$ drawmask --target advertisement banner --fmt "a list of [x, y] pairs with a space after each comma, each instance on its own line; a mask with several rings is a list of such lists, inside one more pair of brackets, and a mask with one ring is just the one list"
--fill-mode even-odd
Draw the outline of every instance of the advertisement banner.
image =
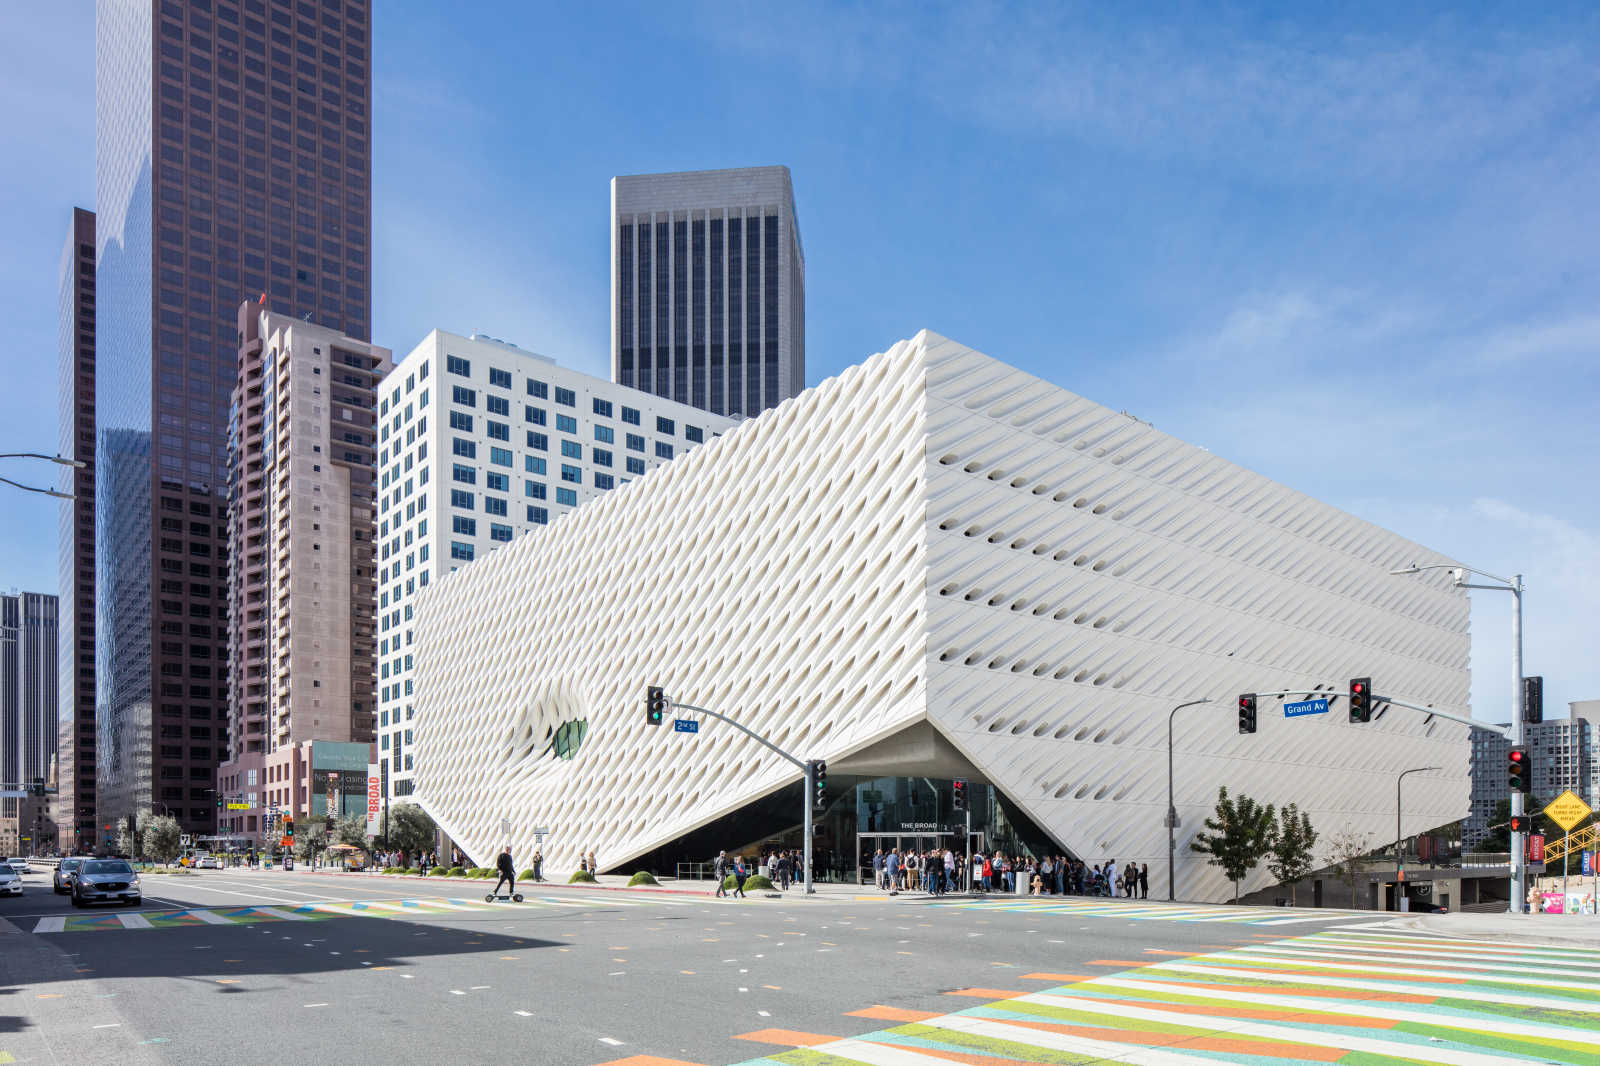
[[367, 777], [367, 836], [371, 838], [378, 835], [381, 811], [381, 779], [377, 763], [368, 764]]
[[1595, 852], [1591, 851], [1584, 851], [1582, 854], [1582, 876], [1587, 877], [1592, 877], [1595, 873]]
[[1544, 853], [1545, 837], [1541, 834], [1530, 834], [1527, 838], [1527, 854], [1526, 861], [1530, 863], [1542, 864], [1545, 862]]

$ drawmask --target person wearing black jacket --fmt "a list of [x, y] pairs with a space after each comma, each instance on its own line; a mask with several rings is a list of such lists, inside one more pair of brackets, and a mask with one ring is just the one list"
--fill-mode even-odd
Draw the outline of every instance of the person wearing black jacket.
[[514, 893], [515, 889], [516, 873], [510, 846], [506, 846], [497, 859], [497, 866], [498, 876], [494, 891], [498, 895], [501, 882], [507, 883], [509, 892]]

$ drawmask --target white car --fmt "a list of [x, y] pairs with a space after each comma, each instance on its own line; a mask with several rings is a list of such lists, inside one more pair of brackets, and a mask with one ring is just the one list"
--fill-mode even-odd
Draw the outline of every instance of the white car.
[[219, 859], [211, 856], [204, 856], [197, 861], [196, 866], [197, 869], [214, 869], [218, 870], [222, 869], [222, 865]]
[[14, 856], [4, 860], [19, 876], [31, 872], [31, 865], [26, 857]]
[[12, 895], [19, 896], [23, 895], [23, 883], [19, 874], [8, 864], [0, 864], [0, 896]]

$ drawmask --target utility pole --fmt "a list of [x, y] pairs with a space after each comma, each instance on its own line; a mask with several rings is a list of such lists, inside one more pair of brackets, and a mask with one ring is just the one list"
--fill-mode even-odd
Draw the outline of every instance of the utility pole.
[[1169, 712], [1168, 747], [1169, 771], [1168, 775], [1169, 795], [1169, 803], [1166, 819], [1168, 831], [1169, 875], [1169, 902], [1175, 902], [1175, 872], [1176, 850], [1175, 833], [1179, 820], [1175, 809], [1174, 790], [1173, 720], [1178, 710], [1211, 702], [1208, 697], [1178, 705]]

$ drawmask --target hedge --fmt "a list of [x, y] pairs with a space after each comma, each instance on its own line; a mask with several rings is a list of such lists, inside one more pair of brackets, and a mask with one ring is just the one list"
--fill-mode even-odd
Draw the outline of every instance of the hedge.
[[445, 876], [450, 872], [447, 869], [441, 866], [435, 866], [429, 871], [428, 876], [440, 877]]
[[457, 866], [451, 868], [447, 871], [447, 875], [453, 877], [460, 876], [464, 876], [466, 872], [464, 868]]
[[518, 876], [518, 881], [530, 881], [535, 880], [536, 875], [534, 870], [530, 868], [521, 872]]
[[573, 872], [568, 881], [569, 884], [579, 882], [595, 883], [595, 878], [592, 874], [585, 870], [580, 869]]
[[628, 883], [628, 887], [633, 887], [641, 885], [650, 885], [654, 886], [659, 884], [655, 877], [647, 871], [639, 871], [634, 874]]
[[[746, 878], [743, 888], [745, 892], [760, 890], [773, 890], [774, 886], [767, 876], [756, 874]], [[722, 885], [724, 889], [730, 891], [735, 889], [738, 883], [736, 876], [729, 874]]]

